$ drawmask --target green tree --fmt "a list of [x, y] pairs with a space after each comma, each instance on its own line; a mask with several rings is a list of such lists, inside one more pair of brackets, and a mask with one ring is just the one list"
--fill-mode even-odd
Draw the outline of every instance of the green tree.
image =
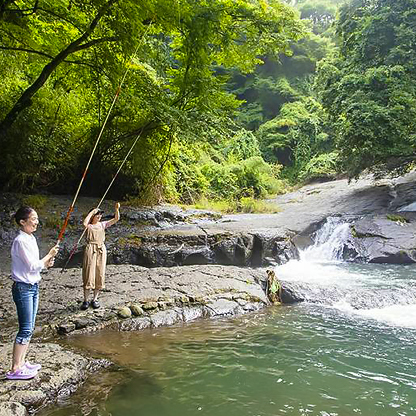
[[336, 31], [340, 38], [340, 53], [338, 57], [324, 62], [320, 65], [318, 83], [323, 104], [331, 118], [336, 135], [336, 143], [342, 163], [341, 168], [348, 172], [351, 177], [356, 177], [365, 169], [377, 170], [404, 169], [415, 161], [416, 149], [416, 91], [415, 87], [416, 63], [414, 54], [416, 15], [416, 0], [404, 0], [399, 3], [391, 0], [355, 0], [341, 9]]
[[[233, 67], [245, 72], [252, 71], [260, 61], [259, 56], [287, 51], [291, 41], [301, 37], [303, 28], [293, 11], [278, 1], [184, 0], [147, 0], [142, 2], [111, 0], [70, 1], [66, 0], [17, 0], [0, 2], [0, 65], [6, 81], [0, 86], [0, 143], [8, 159], [0, 161], [1, 181], [3, 185], [24, 187], [30, 185], [49, 185], [64, 178], [75, 177], [81, 172], [125, 67], [129, 65], [130, 71], [90, 169], [95, 173], [94, 183], [106, 182], [139, 132], [143, 134], [131, 160], [123, 172], [131, 186], [141, 188], [148, 186], [158, 172], [172, 170], [171, 151], [178, 140], [206, 138], [204, 129], [213, 118], [223, 126], [240, 102], [223, 88], [225, 82], [224, 69]], [[211, 140], [218, 140], [222, 130], [210, 127]], [[137, 55], [132, 63], [127, 63], [138, 45]]]

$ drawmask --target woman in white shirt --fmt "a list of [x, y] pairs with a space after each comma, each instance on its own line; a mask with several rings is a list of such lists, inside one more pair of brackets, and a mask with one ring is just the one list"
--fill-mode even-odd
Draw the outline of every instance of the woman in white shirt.
[[29, 207], [25, 206], [20, 208], [15, 214], [14, 218], [20, 227], [19, 233], [13, 242], [11, 250], [12, 265], [11, 268], [11, 277], [13, 281], [12, 292], [17, 311], [19, 325], [19, 329], [14, 343], [13, 352], [13, 358], [11, 370], [6, 374], [6, 378], [13, 380], [23, 380], [35, 377], [41, 366], [40, 364], [31, 364], [25, 361], [26, 355], [33, 331], [38, 307], [39, 292], [40, 270], [53, 266], [54, 258], [58, 251], [58, 245], [54, 246], [45, 257], [39, 260], [39, 249], [35, 238], [33, 234], [36, 230], [39, 222], [37, 212]]

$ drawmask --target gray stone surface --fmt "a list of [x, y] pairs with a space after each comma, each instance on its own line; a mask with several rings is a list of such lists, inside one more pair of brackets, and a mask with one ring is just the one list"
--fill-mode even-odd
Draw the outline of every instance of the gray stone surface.
[[[49, 343], [39, 343], [48, 338], [53, 341], [58, 334], [66, 335], [111, 328], [122, 331], [143, 329], [206, 317], [225, 316], [257, 310], [267, 304], [262, 285], [266, 277], [265, 269], [252, 269], [245, 266], [257, 266], [284, 262], [298, 253], [296, 247], [310, 243], [310, 236], [328, 216], [339, 215], [350, 221], [354, 231], [353, 240], [358, 258], [371, 262], [416, 262], [415, 217], [407, 209], [415, 204], [416, 171], [405, 177], [374, 182], [370, 177], [349, 183], [345, 180], [310, 185], [272, 200], [282, 208], [278, 214], [247, 214], [220, 216], [214, 213], [187, 210], [169, 206], [148, 209], [122, 208], [122, 221], [115, 227], [109, 229], [107, 235], [110, 265], [107, 270], [107, 286], [100, 296], [101, 309], [80, 311], [82, 296], [80, 268], [70, 268], [61, 273], [57, 267], [42, 275], [41, 298], [35, 341], [30, 350], [30, 360], [42, 363], [43, 369], [34, 380], [27, 382], [3, 382], [0, 388], [0, 415], [22, 414], [62, 395], [71, 394], [90, 372], [111, 364], [103, 360], [92, 360]], [[4, 207], [0, 215], [0, 327], [2, 372], [6, 371], [11, 359], [11, 343], [17, 326], [14, 306], [11, 296], [11, 282], [8, 278], [10, 262], [10, 244], [15, 234], [11, 224], [11, 217], [19, 202], [14, 196], [2, 196], [0, 202]], [[83, 198], [76, 208], [60, 254], [62, 263], [80, 234], [82, 217], [98, 202], [93, 199]], [[47, 210], [38, 212], [42, 221], [52, 216], [64, 217], [71, 198], [51, 197]], [[42, 254], [56, 241], [56, 231], [40, 228], [37, 235]], [[292, 289], [284, 285], [283, 299], [285, 303], [303, 300], [295, 298]], [[116, 312], [122, 307], [140, 312], [139, 316], [119, 317]], [[399, 213], [408, 219], [405, 223], [389, 220], [386, 214]], [[71, 264], [79, 263], [82, 252], [79, 247]], [[107, 212], [112, 212], [111, 201], [103, 204]], [[148, 268], [142, 265], [157, 266], [181, 266]]]
[[[42, 363], [42, 369], [35, 378], [25, 381], [14, 381], [5, 379], [0, 385], [0, 415], [25, 415], [26, 409], [33, 410], [42, 405], [72, 393], [86, 378], [89, 373], [111, 365], [110, 361], [87, 358], [73, 352], [65, 350], [58, 345], [49, 343], [35, 343], [30, 348], [28, 357], [30, 361]], [[0, 370], [4, 375], [8, 370], [11, 362], [12, 346], [9, 342], [8, 344], [0, 344]]]
[[[132, 312], [131, 304], [143, 309], [143, 313], [150, 315], [161, 311], [200, 305], [213, 303], [232, 294], [234, 306], [238, 305], [236, 299], [253, 299], [262, 306], [267, 303], [262, 287], [257, 283], [266, 277], [264, 269], [239, 268], [234, 266], [224, 266], [214, 265], [148, 269], [140, 266], [128, 265], [108, 265], [106, 276], [106, 289], [101, 292], [100, 299], [101, 308], [96, 310], [90, 308], [86, 311], [80, 311], [82, 300], [81, 269], [70, 269], [62, 273], [57, 269], [51, 269], [43, 275], [40, 288], [41, 298], [37, 321], [39, 335], [54, 337], [57, 333], [63, 335], [91, 330], [108, 326], [117, 326], [119, 319], [131, 318]], [[0, 302], [0, 317], [4, 323], [0, 331], [4, 339], [12, 339], [16, 326], [15, 308], [11, 295], [11, 280], [4, 275], [1, 279]], [[121, 307], [128, 314], [119, 317]]]
[[10, 402], [0, 402], [0, 416], [26, 416], [29, 414], [28, 413], [25, 407], [21, 403], [12, 401], [8, 401]]

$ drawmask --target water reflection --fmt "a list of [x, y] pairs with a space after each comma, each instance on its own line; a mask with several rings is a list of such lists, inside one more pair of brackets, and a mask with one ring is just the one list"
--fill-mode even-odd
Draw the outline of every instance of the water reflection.
[[411, 415], [416, 408], [416, 378], [413, 374], [416, 362], [416, 353], [413, 346], [416, 330], [403, 328], [394, 330], [389, 327], [327, 307], [303, 304], [293, 307], [281, 307], [231, 320], [206, 321], [133, 333], [106, 332], [74, 337], [68, 340], [72, 345], [109, 358], [118, 364], [108, 376], [97, 375], [60, 409], [50, 410], [41, 415], [77, 415], [126, 416], [130, 415], [167, 416], [209, 415], [222, 416], [260, 415], [265, 416], [288, 415], [357, 415], [374, 416]]

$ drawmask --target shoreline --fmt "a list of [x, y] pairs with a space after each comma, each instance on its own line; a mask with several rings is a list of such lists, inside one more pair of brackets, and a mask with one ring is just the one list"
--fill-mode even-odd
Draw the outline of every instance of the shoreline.
[[[234, 316], [259, 310], [267, 305], [268, 301], [262, 287], [262, 282], [266, 280], [266, 270], [213, 265], [149, 269], [140, 266], [126, 265], [109, 265], [107, 271], [107, 286], [100, 296], [101, 307], [96, 310], [80, 311], [81, 293], [80, 269], [70, 269], [62, 273], [57, 269], [51, 269], [42, 277], [39, 312], [33, 341], [29, 349], [28, 360], [42, 363], [42, 369], [34, 379], [26, 381], [16, 381], [4, 380], [0, 388], [0, 415], [26, 415], [55, 402], [59, 398], [73, 393], [94, 372], [103, 370], [113, 364], [109, 360], [93, 358], [83, 353], [74, 352], [57, 344], [59, 337], [101, 330], [105, 328], [121, 331], [132, 331], [171, 325], [181, 322], [190, 322], [198, 319]], [[0, 345], [1, 369], [4, 375], [11, 360], [12, 344], [17, 325], [13, 302], [10, 295], [11, 282], [4, 283], [8, 275], [2, 274], [2, 289], [0, 293], [0, 300], [3, 325], [0, 331], [2, 338]]]
[[[109, 328], [119, 331], [138, 330], [206, 318], [233, 316], [258, 310], [268, 305], [264, 290], [264, 283], [267, 278], [265, 266], [273, 267], [295, 257], [297, 250], [310, 244], [312, 235], [329, 215], [351, 219], [352, 237], [359, 253], [364, 253], [363, 259], [368, 262], [405, 264], [416, 262], [415, 242], [416, 211], [403, 211], [403, 207], [410, 207], [416, 199], [416, 171], [401, 179], [375, 183], [368, 178], [349, 184], [344, 180], [309, 185], [274, 200], [283, 210], [276, 214], [236, 214], [217, 218], [204, 213], [183, 211], [177, 207], [162, 207], [137, 209], [123, 206], [121, 226], [109, 233], [107, 242], [112, 261], [107, 266], [107, 287], [100, 295], [101, 309], [80, 311], [82, 300], [81, 268], [70, 268], [61, 273], [59, 265], [42, 274], [39, 310], [33, 344], [28, 353], [29, 360], [41, 362], [43, 369], [33, 381], [4, 381], [0, 388], [0, 416], [25, 415], [55, 401], [62, 395], [72, 394], [93, 372], [109, 367], [112, 363], [75, 353], [54, 343], [59, 337]], [[7, 262], [15, 229], [11, 227], [10, 216], [16, 207], [12, 204], [0, 215], [0, 340], [1, 371], [6, 372], [9, 365], [13, 339], [17, 328], [15, 306], [12, 300]], [[68, 229], [62, 257], [78, 236], [78, 228], [85, 207], [94, 205], [92, 199], [81, 200], [72, 220], [72, 231]], [[67, 201], [56, 196], [50, 198], [50, 212], [44, 209], [42, 217], [49, 215], [59, 220]], [[38, 236], [42, 253], [54, 244], [57, 233], [51, 229], [39, 229]], [[293, 298], [289, 288], [286, 294], [288, 302], [302, 300]], [[138, 264], [153, 265], [149, 269]], [[389, 219], [391, 213], [399, 214]]]

